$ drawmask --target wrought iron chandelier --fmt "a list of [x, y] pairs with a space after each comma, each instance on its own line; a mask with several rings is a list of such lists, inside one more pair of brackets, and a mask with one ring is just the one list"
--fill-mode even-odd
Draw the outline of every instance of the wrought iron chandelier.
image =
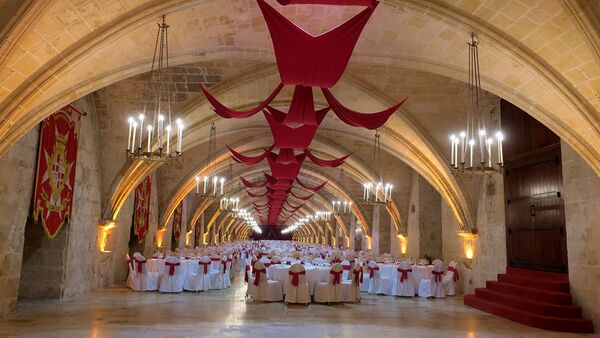
[[219, 177], [217, 174], [216, 144], [217, 136], [216, 127], [214, 123], [211, 126], [209, 137], [209, 147], [206, 161], [207, 169], [207, 174], [202, 179], [200, 176], [196, 176], [196, 194], [198, 197], [215, 199], [222, 198], [224, 194], [224, 187], [226, 179], [225, 177]]
[[[341, 200], [332, 200], [332, 206], [333, 212], [337, 215], [347, 215], [351, 213], [353, 202], [349, 200], [343, 199]], [[343, 167], [340, 168], [339, 182], [340, 186], [344, 187], [344, 179], [345, 177]]]
[[[150, 74], [146, 86], [146, 91], [143, 112], [136, 118], [130, 116], [128, 120], [129, 126], [127, 150], [126, 154], [127, 158], [147, 161], [178, 162], [182, 159], [182, 136], [184, 127], [181, 119], [177, 118], [174, 126], [172, 118], [172, 93], [170, 89], [172, 80], [169, 68], [168, 33], [168, 26], [163, 15], [162, 22], [158, 24], [158, 28]], [[156, 86], [154, 94], [151, 95], [152, 85]], [[146, 118], [152, 112], [152, 118]], [[172, 137], [175, 137], [174, 143]]]
[[[482, 111], [481, 104], [482, 94], [479, 61], [478, 50], [479, 40], [475, 34], [471, 34], [471, 42], [468, 43], [469, 49], [469, 102], [470, 108], [468, 112], [466, 129], [457, 134], [450, 134], [451, 148], [450, 164], [452, 172], [456, 175], [462, 173], [467, 173], [476, 174], [497, 172], [503, 174], [503, 146], [504, 136], [500, 129], [494, 133], [489, 133], [487, 126], [486, 119]], [[499, 116], [499, 106], [496, 106], [497, 112]]]
[[374, 141], [373, 160], [373, 177], [378, 178], [378, 182], [367, 181], [363, 183], [363, 195], [362, 200], [370, 204], [387, 204], [391, 203], [393, 185], [383, 180], [382, 173], [381, 160], [380, 137], [379, 131], [376, 130]]

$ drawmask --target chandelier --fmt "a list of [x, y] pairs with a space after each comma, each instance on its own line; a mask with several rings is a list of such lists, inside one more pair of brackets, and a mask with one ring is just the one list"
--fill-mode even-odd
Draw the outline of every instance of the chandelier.
[[363, 195], [362, 200], [370, 204], [387, 204], [391, 203], [393, 185], [384, 181], [382, 177], [380, 138], [379, 130], [376, 130], [374, 141], [373, 160], [373, 177], [380, 178], [378, 182], [367, 181], [363, 183]]
[[[215, 199], [221, 198], [224, 194], [224, 187], [226, 178], [217, 176], [216, 171], [217, 171], [216, 156], [216, 139], [217, 137], [215, 124], [213, 123], [210, 130], [209, 137], [209, 144], [206, 162], [207, 168], [207, 174], [202, 179], [199, 175], [195, 177], [196, 183], [196, 194], [198, 197]], [[231, 169], [231, 163], [230, 165], [230, 171]]]
[[[182, 142], [183, 124], [181, 119], [176, 119], [173, 126], [171, 110], [172, 93], [170, 89], [172, 80], [169, 69], [168, 32], [169, 25], [166, 24], [164, 15], [158, 28], [150, 74], [146, 86], [146, 92], [143, 112], [136, 118], [130, 116], [128, 120], [129, 126], [127, 150], [126, 154], [128, 159], [135, 159], [147, 161], [158, 161], [163, 162], [180, 161], [182, 156]], [[156, 85], [154, 93], [150, 95], [152, 83]], [[148, 113], [152, 113], [152, 119], [145, 118]], [[175, 149], [173, 149], [172, 137], [175, 137]]]
[[315, 211], [314, 219], [317, 221], [328, 221], [331, 219], [332, 213], [333, 212], [325, 211], [317, 211], [316, 213]]
[[[503, 133], [499, 130], [492, 135], [487, 131], [485, 118], [481, 108], [481, 92], [482, 94], [478, 50], [479, 40], [475, 34], [471, 34], [471, 42], [468, 43], [469, 49], [469, 102], [470, 108], [468, 112], [466, 128], [459, 133], [450, 135], [451, 147], [450, 165], [453, 173], [457, 174], [466, 172], [475, 174], [480, 173], [489, 173], [494, 172], [503, 173], [503, 145], [504, 137]], [[499, 117], [499, 104], [495, 108]], [[494, 150], [496, 160], [494, 162]]]
[[[347, 215], [351, 213], [353, 202], [348, 200], [342, 199], [344, 200], [332, 200], [332, 206], [333, 212], [337, 215]], [[340, 186], [344, 186], [344, 173], [343, 166], [340, 170], [339, 181]]]
[[282, 234], [286, 234], [292, 232], [296, 230], [300, 227], [306, 224], [310, 221], [311, 216], [309, 215], [308, 214], [306, 218], [302, 218], [295, 222], [294, 223], [283, 230], [281, 232]]

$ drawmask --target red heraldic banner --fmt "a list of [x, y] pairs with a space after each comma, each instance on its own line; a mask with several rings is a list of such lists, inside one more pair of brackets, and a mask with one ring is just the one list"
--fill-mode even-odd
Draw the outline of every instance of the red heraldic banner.
[[72, 216], [72, 208], [77, 160], [78, 140], [78, 128], [81, 112], [69, 105], [62, 108], [42, 122], [40, 136], [37, 169], [35, 185], [33, 216], [34, 221], [41, 223], [49, 238], [54, 238], [65, 224], [69, 224]]
[[145, 235], [148, 230], [149, 226], [149, 213], [150, 209], [151, 187], [151, 176], [149, 175], [138, 185], [135, 191], [134, 214], [134, 228], [138, 238], [138, 242], [142, 243]]
[[173, 221], [172, 226], [174, 239], [178, 242], [181, 234], [182, 223], [183, 201], [178, 204], [178, 205], [175, 210], [173, 216]]

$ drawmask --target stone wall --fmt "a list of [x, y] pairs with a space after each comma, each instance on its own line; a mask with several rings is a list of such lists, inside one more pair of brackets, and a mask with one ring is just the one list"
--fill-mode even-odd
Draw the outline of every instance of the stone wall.
[[563, 185], [567, 236], [569, 278], [571, 285], [571, 291], [575, 303], [583, 308], [583, 316], [594, 321], [596, 328], [600, 327], [600, 192], [600, 178], [570, 146], [563, 142], [562, 149]]
[[30, 131], [14, 145], [9, 150], [0, 160], [0, 191], [2, 198], [0, 198], [0, 212], [2, 216], [0, 223], [0, 278], [0, 317], [15, 311], [18, 297], [18, 288], [21, 272], [21, 264], [24, 241], [23, 242], [25, 223], [30, 210], [29, 207], [31, 200], [36, 163], [39, 133], [39, 128], [35, 128]]
[[414, 258], [421, 258], [427, 255], [434, 259], [442, 257], [442, 234], [441, 205], [441, 197], [437, 191], [424, 179], [415, 172], [411, 177], [411, 188], [409, 196], [409, 204], [407, 220], [408, 248], [407, 255]]

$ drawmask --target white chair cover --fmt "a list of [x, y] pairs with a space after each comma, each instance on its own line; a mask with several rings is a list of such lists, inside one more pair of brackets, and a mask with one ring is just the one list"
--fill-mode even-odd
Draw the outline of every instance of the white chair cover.
[[443, 282], [445, 291], [446, 291], [446, 295], [451, 296], [455, 296], [457, 292], [457, 283], [459, 279], [458, 263], [452, 260], [448, 265], [447, 271], [443, 278]]
[[163, 293], [178, 293], [183, 291], [183, 270], [181, 266], [181, 263], [179, 258], [175, 256], [168, 256], [165, 262], [165, 266], [161, 280], [160, 284], [159, 291]]
[[370, 281], [368, 291], [369, 294], [387, 295], [390, 293], [391, 283], [389, 277], [382, 276], [378, 265], [375, 261], [371, 261], [368, 263], [369, 277]]
[[393, 283], [392, 290], [392, 296], [410, 297], [414, 297], [415, 293], [412, 275], [412, 268], [411, 263], [407, 261], [402, 261], [398, 267], [397, 272], [397, 276]]
[[422, 279], [419, 285], [418, 293], [420, 297], [426, 297], [445, 298], [445, 292], [442, 279], [443, 271], [443, 264], [440, 260], [434, 265], [430, 279]]
[[128, 274], [127, 279], [127, 287], [131, 289], [133, 289], [133, 284], [135, 273], [135, 271], [133, 267], [133, 263], [130, 258], [129, 254], [126, 254], [126, 262]]
[[352, 278], [351, 267], [351, 265], [349, 261], [347, 260], [343, 260], [341, 263], [341, 264], [343, 268], [343, 273], [342, 278], [344, 281]]
[[255, 301], [283, 301], [283, 292], [281, 284], [279, 281], [272, 281], [267, 279], [267, 271], [263, 262], [259, 261], [255, 263], [253, 270], [253, 276], [249, 279], [247, 295], [251, 297]]
[[293, 264], [289, 270], [289, 275], [285, 287], [285, 303], [295, 303], [308, 304], [311, 300], [310, 296], [309, 289], [306, 277], [306, 272], [304, 266], [300, 264]]
[[210, 276], [209, 274], [210, 270], [211, 260], [209, 256], [204, 256], [199, 259], [198, 264], [198, 269], [196, 274], [190, 274], [187, 279], [185, 284], [184, 289], [188, 291], [201, 291], [210, 289]]
[[361, 292], [368, 292], [370, 283], [370, 276], [368, 268], [368, 264], [365, 262], [363, 263], [356, 263], [361, 265], [363, 278], [360, 289]]
[[158, 289], [158, 282], [159, 274], [150, 272], [147, 271], [147, 262], [144, 256], [143, 257], [139, 252], [134, 253], [134, 258], [133, 262], [136, 270], [133, 280], [133, 291], [154, 291]]
[[330, 272], [328, 282], [321, 282], [317, 284], [315, 289], [314, 296], [314, 301], [320, 303], [343, 302], [344, 298], [342, 286], [342, 280], [343, 268], [341, 264], [337, 263], [332, 266]]
[[359, 265], [355, 265], [350, 274], [349, 274], [351, 279], [344, 280], [342, 284], [343, 293], [345, 302], [357, 302], [361, 301], [360, 288], [362, 276], [362, 269]]

